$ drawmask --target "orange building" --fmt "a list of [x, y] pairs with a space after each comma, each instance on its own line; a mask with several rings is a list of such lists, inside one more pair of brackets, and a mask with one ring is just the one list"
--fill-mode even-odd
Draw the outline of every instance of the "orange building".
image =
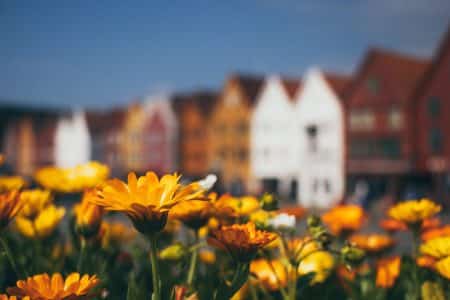
[[142, 155], [143, 153], [143, 125], [145, 118], [145, 114], [144, 105], [139, 102], [134, 102], [126, 108], [124, 116], [122, 132], [123, 142], [120, 146], [120, 151], [122, 158], [122, 163], [125, 170], [132, 170], [138, 172], [145, 172]]
[[200, 91], [195, 93], [178, 95], [173, 98], [174, 109], [176, 113], [179, 125], [178, 160], [179, 171], [185, 176], [193, 179], [197, 179], [204, 176], [210, 171], [211, 161], [211, 153], [208, 151], [210, 143], [208, 130], [211, 114], [217, 99], [218, 94], [208, 91]]
[[263, 76], [252, 76], [236, 74], [229, 77], [224, 87], [216, 105], [212, 112], [210, 127], [210, 142], [209, 149], [211, 157], [211, 169], [218, 174], [223, 181], [224, 186], [233, 193], [239, 194], [244, 192], [249, 186], [252, 181], [250, 169], [250, 159], [249, 155], [250, 141], [250, 117], [253, 109], [253, 105], [257, 97], [263, 82]]

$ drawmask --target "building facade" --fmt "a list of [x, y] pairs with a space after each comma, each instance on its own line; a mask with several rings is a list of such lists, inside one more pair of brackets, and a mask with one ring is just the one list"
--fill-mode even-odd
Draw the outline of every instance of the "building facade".
[[432, 188], [428, 191], [437, 201], [442, 200], [449, 204], [450, 180], [450, 138], [450, 98], [450, 29], [441, 43], [425, 76], [424, 79], [418, 87], [416, 93], [417, 108], [415, 117], [417, 121], [414, 123], [417, 134], [417, 154], [418, 172], [425, 177], [431, 177], [430, 179]]
[[251, 139], [250, 148], [250, 159], [252, 176], [255, 180], [256, 190], [270, 192], [280, 194], [287, 197], [295, 198], [295, 189], [298, 170], [297, 139], [298, 136], [297, 131], [294, 108], [294, 101], [300, 89], [300, 80], [280, 78], [279, 76], [269, 76], [265, 81], [261, 89], [259, 96], [255, 102], [250, 124]]
[[211, 159], [208, 149], [210, 143], [208, 131], [211, 114], [218, 97], [217, 93], [206, 91], [201, 91], [195, 93], [175, 95], [173, 99], [173, 106], [176, 113], [179, 126], [178, 139], [178, 169], [184, 176], [193, 179], [197, 179], [205, 176], [210, 171]]
[[250, 155], [250, 123], [253, 107], [263, 82], [263, 77], [236, 74], [229, 77], [222, 91], [217, 104], [212, 112], [210, 127], [210, 145], [209, 149], [212, 158], [211, 163], [211, 170], [219, 175], [223, 182], [221, 182], [225, 188], [235, 194], [243, 194], [248, 188], [252, 189], [251, 184]]
[[345, 191], [345, 110], [342, 95], [350, 80], [345, 76], [325, 73], [318, 69], [311, 69], [306, 74], [302, 90], [297, 99], [295, 109], [296, 119], [296, 126], [299, 130], [297, 138], [299, 142], [298, 156], [296, 168], [298, 179], [298, 198], [302, 206], [309, 207], [330, 208], [343, 200]]
[[348, 137], [348, 173], [350, 177], [350, 191], [353, 185], [368, 185], [370, 179], [369, 193], [373, 196], [386, 193], [404, 197], [412, 196], [415, 185], [413, 176], [410, 176], [415, 168], [415, 149], [417, 141], [414, 133], [415, 111], [413, 93], [418, 83], [422, 78], [429, 64], [428, 60], [379, 49], [372, 49], [367, 54], [357, 71], [348, 89], [345, 93], [345, 100], [348, 111], [347, 119]]

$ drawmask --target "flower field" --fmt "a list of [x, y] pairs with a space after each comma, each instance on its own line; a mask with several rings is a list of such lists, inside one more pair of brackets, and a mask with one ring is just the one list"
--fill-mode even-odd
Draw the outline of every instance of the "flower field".
[[[450, 300], [450, 225], [443, 224], [439, 218], [441, 206], [428, 199], [400, 201], [387, 210], [385, 218], [373, 232], [361, 231], [370, 221], [369, 214], [357, 205], [339, 205], [317, 216], [298, 206], [281, 206], [273, 195], [235, 197], [227, 194], [221, 195], [212, 192], [216, 178], [213, 174], [200, 181], [183, 183], [179, 174], [169, 174], [159, 177], [152, 171], [140, 176], [130, 172], [126, 181], [110, 179], [108, 166], [95, 162], [68, 169], [48, 167], [36, 172], [33, 184], [18, 176], [0, 176], [0, 300], [14, 299], [41, 300], [114, 299], [176, 299], [353, 299], [405, 299]], [[410, 236], [410, 251], [402, 256], [395, 250], [398, 235]]]

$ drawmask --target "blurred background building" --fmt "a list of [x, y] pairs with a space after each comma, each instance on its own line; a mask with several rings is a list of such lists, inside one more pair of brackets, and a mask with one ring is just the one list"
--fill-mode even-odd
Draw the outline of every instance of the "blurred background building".
[[0, 100], [0, 151], [7, 158], [1, 173], [15, 173], [31, 177], [38, 168], [48, 165], [68, 167], [91, 160], [97, 160], [109, 165], [113, 176], [123, 177], [131, 170], [141, 173], [152, 170], [160, 174], [178, 171], [188, 180], [198, 179], [210, 173], [218, 174], [218, 189], [237, 195], [268, 192], [277, 194], [286, 201], [298, 202], [307, 207], [328, 207], [343, 201], [354, 201], [367, 206], [374, 199], [387, 196], [398, 199], [428, 196], [450, 205], [450, 31], [447, 31], [431, 57], [421, 57], [382, 48], [368, 48], [363, 57], [353, 57], [357, 64], [352, 73], [338, 74], [311, 65], [301, 77], [286, 76], [275, 73], [263, 74], [236, 73], [227, 74], [221, 88], [214, 90], [202, 88], [168, 93], [150, 93], [134, 99], [125, 105], [113, 105], [99, 109], [87, 108], [75, 110], [18, 105], [11, 101]]

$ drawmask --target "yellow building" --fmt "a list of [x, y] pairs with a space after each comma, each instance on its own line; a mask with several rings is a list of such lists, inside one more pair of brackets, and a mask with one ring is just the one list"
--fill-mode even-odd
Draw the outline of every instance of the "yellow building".
[[229, 77], [218, 100], [217, 104], [212, 112], [210, 127], [210, 141], [211, 165], [210, 169], [214, 170], [221, 178], [226, 189], [237, 194], [244, 192], [252, 181], [250, 169], [250, 159], [249, 155], [250, 139], [250, 117], [253, 109], [253, 105], [257, 97], [263, 82], [263, 77], [236, 74]]

